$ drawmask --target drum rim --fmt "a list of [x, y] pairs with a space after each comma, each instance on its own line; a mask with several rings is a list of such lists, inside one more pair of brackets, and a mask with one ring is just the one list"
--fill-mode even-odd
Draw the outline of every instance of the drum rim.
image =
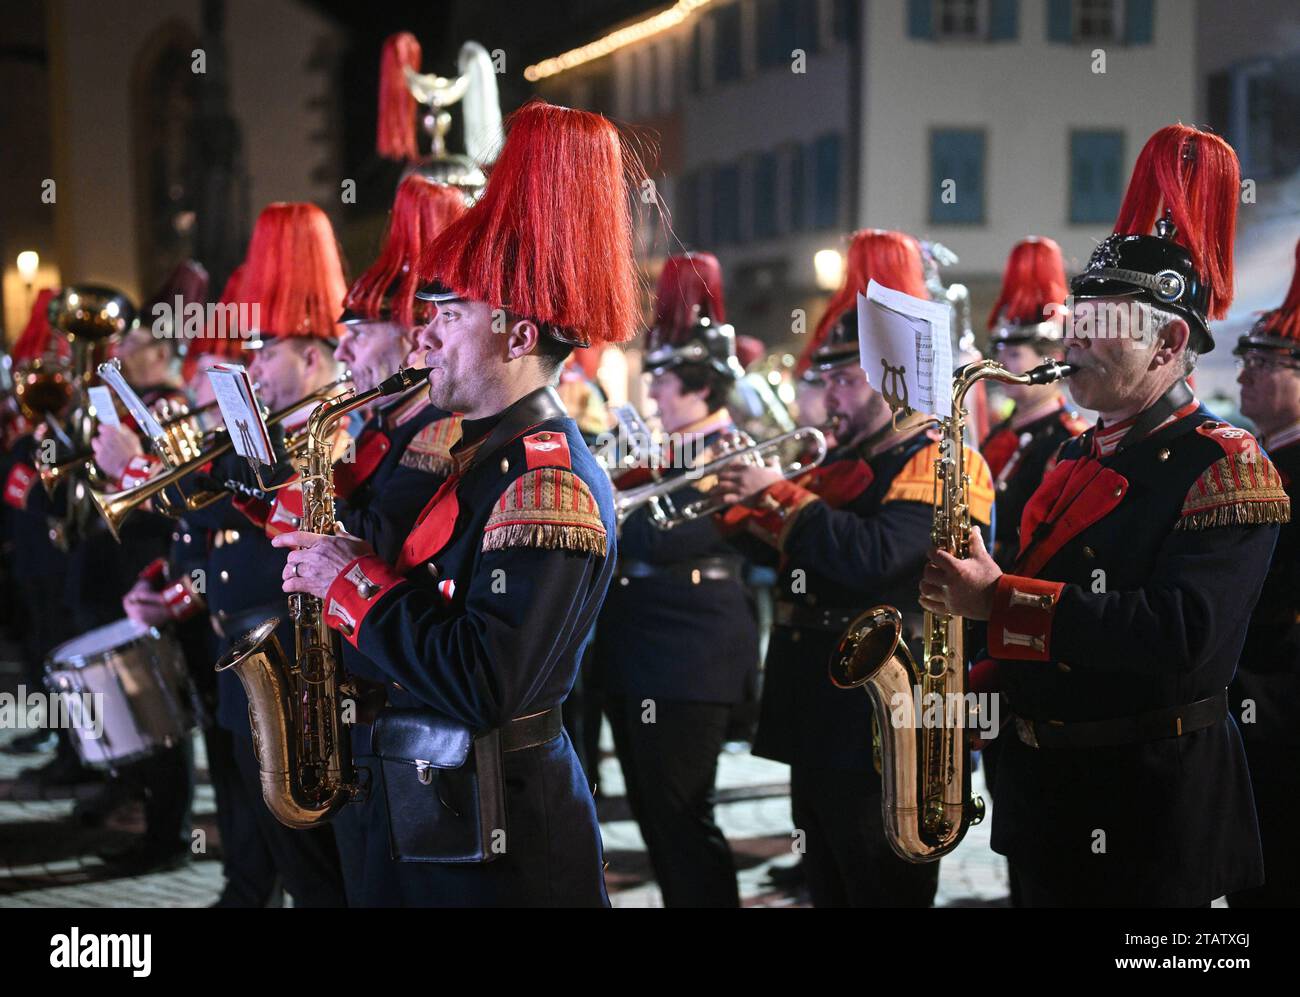
[[[45, 668], [47, 672], [54, 670], [54, 665], [65, 665], [75, 669], [83, 668], [92, 663], [92, 659], [110, 653], [119, 652], [144, 642], [146, 638], [155, 641], [163, 639], [163, 633], [155, 626], [135, 623], [127, 617], [123, 617], [111, 623], [91, 629], [58, 645], [48, 653]], [[124, 621], [145, 628], [130, 639], [90, 654], [68, 654], [60, 657], [61, 649], [94, 633], [120, 625]]]

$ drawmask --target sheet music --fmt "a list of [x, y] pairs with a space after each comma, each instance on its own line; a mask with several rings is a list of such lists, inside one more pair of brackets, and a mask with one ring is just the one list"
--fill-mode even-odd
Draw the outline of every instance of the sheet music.
[[99, 423], [114, 426], [120, 425], [120, 420], [117, 413], [111, 390], [103, 385], [96, 385], [89, 387], [88, 392], [95, 416]]
[[252, 383], [244, 366], [239, 364], [215, 364], [207, 373], [235, 451], [245, 458], [266, 465], [273, 465], [276, 461], [267, 427], [254, 393]]
[[99, 365], [98, 372], [101, 377], [115, 392], [139, 427], [152, 440], [157, 441], [164, 437], [164, 431], [161, 425], [141, 399], [126, 381], [116, 361]]
[[896, 410], [910, 409], [945, 418], [951, 416], [952, 400], [951, 308], [947, 303], [924, 300], [889, 289], [872, 280], [865, 295], [860, 292], [857, 297], [860, 359], [871, 383]]

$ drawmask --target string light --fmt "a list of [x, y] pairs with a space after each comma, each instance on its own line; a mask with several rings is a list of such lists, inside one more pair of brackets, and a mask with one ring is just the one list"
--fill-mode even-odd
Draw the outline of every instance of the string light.
[[678, 0], [671, 8], [614, 31], [597, 40], [525, 68], [524, 78], [533, 83], [608, 55], [615, 51], [676, 27], [697, 10], [708, 5], [713, 0]]

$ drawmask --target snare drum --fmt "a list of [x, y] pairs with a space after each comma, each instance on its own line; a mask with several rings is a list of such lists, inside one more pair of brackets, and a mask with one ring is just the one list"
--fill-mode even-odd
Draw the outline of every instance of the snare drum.
[[[84, 765], [107, 770], [143, 758], [178, 742], [195, 728], [190, 682], [179, 644], [172, 636], [123, 618], [60, 645], [52, 651], [46, 667], [46, 685], [63, 700], [64, 713], [74, 721], [70, 733]], [[90, 702], [90, 713], [81, 707]]]

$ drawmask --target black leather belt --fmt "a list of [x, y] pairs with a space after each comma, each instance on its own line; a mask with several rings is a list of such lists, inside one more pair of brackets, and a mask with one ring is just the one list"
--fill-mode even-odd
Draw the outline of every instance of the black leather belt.
[[1021, 742], [1034, 749], [1048, 748], [1104, 747], [1143, 743], [1182, 736], [1213, 726], [1226, 718], [1228, 707], [1226, 690], [1213, 696], [1190, 704], [1162, 709], [1130, 717], [1090, 722], [1067, 723], [1058, 721], [1035, 721], [1017, 715], [1013, 717], [1017, 735]]
[[842, 634], [854, 620], [861, 614], [861, 610], [837, 608], [822, 608], [808, 607], [785, 602], [776, 602], [774, 609], [774, 625], [795, 629], [810, 629], [828, 631]]
[[274, 617], [285, 618], [288, 612], [287, 602], [277, 602], [250, 609], [231, 612], [223, 610], [213, 613], [211, 619], [213, 629], [218, 636], [226, 640], [234, 640], [256, 627], [266, 620]]
[[551, 740], [560, 734], [562, 729], [562, 717], [560, 708], [553, 708], [542, 712], [512, 720], [501, 729], [501, 747], [503, 752], [513, 752], [541, 745]]
[[734, 558], [712, 557], [660, 564], [628, 559], [620, 559], [617, 572], [620, 579], [671, 578], [695, 584], [705, 580], [741, 582], [741, 563]]

